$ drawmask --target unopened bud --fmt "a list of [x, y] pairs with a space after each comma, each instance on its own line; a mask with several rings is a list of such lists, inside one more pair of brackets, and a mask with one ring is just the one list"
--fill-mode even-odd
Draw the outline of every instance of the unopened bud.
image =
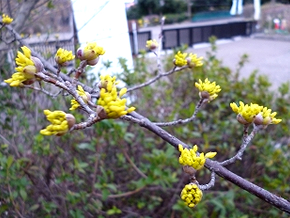
[[31, 78], [33, 79], [29, 79], [22, 82], [22, 84], [26, 85], [30, 85], [34, 83], [36, 81], [35, 78]]
[[183, 167], [183, 171], [188, 174], [191, 175], [195, 175], [196, 171], [194, 168], [186, 165], [184, 166]]
[[31, 60], [34, 62], [37, 72], [42, 72], [44, 69], [43, 63], [41, 62], [39, 58], [32, 56], [31, 55]]
[[79, 60], [84, 60], [84, 56], [83, 58], [84, 54], [82, 47], [81, 49], [80, 47], [77, 51], [76, 56], [77, 54], [77, 58], [81, 59]]
[[30, 75], [32, 79], [34, 76], [36, 72], [37, 74], [37, 70], [35, 66], [31, 65], [28, 65], [24, 67], [23, 72], [24, 73], [27, 75]]
[[109, 117], [108, 116], [106, 112], [102, 106], [98, 106], [96, 110], [96, 111], [98, 115], [101, 119], [105, 119]]
[[66, 119], [68, 123], [68, 127], [70, 127], [67, 129], [71, 129], [74, 125], [76, 121], [74, 116], [71, 114], [66, 114]]
[[91, 66], [93, 66], [97, 64], [99, 60], [99, 57], [96, 58], [92, 60], [88, 61], [87, 60], [87, 64]]
[[256, 115], [253, 122], [257, 125], [262, 125], [264, 121], [262, 114], [258, 113], [260, 114]]
[[199, 94], [200, 98], [205, 99], [209, 99], [210, 98], [210, 94], [206, 91], [203, 91], [199, 92]]
[[249, 124], [249, 122], [245, 120], [243, 116], [239, 114], [238, 113], [237, 118], [238, 122], [245, 125], [245, 124]]

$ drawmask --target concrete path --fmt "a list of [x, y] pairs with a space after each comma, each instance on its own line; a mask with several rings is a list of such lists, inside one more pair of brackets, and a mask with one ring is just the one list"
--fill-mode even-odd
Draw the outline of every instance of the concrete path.
[[[247, 54], [249, 56], [249, 60], [241, 71], [241, 76], [249, 76], [254, 70], [258, 70], [258, 73], [267, 75], [273, 85], [273, 88], [277, 88], [281, 83], [288, 81], [290, 82], [290, 42], [284, 41], [279, 41], [263, 39], [251, 38], [243, 38], [239, 37], [232, 40], [221, 40], [217, 42], [218, 49], [217, 50], [217, 57], [222, 60], [223, 64], [233, 70], [235, 70], [240, 58], [243, 54]], [[200, 56], [206, 56], [206, 52], [210, 50], [209, 44], [199, 44], [201, 45], [196, 45], [188, 50], [191, 52], [196, 53]]]

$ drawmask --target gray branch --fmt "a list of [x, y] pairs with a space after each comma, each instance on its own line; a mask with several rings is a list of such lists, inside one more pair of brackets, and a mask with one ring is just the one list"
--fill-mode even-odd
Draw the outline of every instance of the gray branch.
[[[224, 167], [218, 162], [207, 159], [205, 165], [206, 168], [214, 172], [221, 177], [231, 182], [241, 188], [245, 190], [281, 210], [290, 214], [290, 202], [283, 198], [279, 197], [264, 189], [235, 174]], [[146, 118], [136, 112], [132, 112], [130, 115], [138, 120], [143, 120], [138, 124], [141, 126], [154, 133], [161, 138], [173, 146], [177, 149], [179, 144], [180, 144], [186, 148], [189, 148], [189, 146], [174, 136], [169, 133], [158, 126], [151, 122]]]

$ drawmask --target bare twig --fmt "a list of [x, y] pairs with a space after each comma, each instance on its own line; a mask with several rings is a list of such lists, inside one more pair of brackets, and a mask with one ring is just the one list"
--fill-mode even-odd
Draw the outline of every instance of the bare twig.
[[258, 126], [254, 125], [254, 129], [253, 130], [249, 136], [244, 136], [243, 138], [243, 142], [241, 146], [239, 151], [238, 151], [236, 155], [229, 159], [220, 163], [220, 165], [225, 166], [233, 163], [237, 160], [241, 160], [242, 158], [242, 156], [245, 150], [254, 137], [257, 133], [262, 127], [262, 125]]
[[148, 177], [140, 170], [139, 169], [134, 163], [131, 159], [127, 153], [125, 149], [122, 149], [122, 151], [125, 157], [130, 164], [133, 168], [141, 177], [146, 178]]
[[197, 105], [193, 114], [190, 118], [185, 119], [181, 119], [170, 122], [159, 122], [154, 123], [155, 125], [163, 127], [168, 126], [183, 125], [188, 123], [192, 121], [196, 118], [196, 116], [200, 109], [203, 104], [207, 102], [203, 100], [205, 99], [200, 99], [199, 103]]
[[202, 185], [198, 184], [200, 185], [198, 185], [201, 190], [207, 190], [214, 186], [215, 182], [215, 172], [212, 171], [211, 174], [211, 179], [209, 183]]
[[[144, 187], [141, 187], [132, 191], [124, 192], [126, 193], [116, 194], [109, 195], [106, 197], [111, 198], [116, 198], [127, 197], [129, 196], [137, 193], [144, 189], [146, 186], [142, 186]], [[93, 194], [98, 197], [102, 197], [102, 194], [96, 193]]]
[[150, 85], [158, 80], [162, 77], [167, 76], [176, 72], [182, 71], [183, 70], [189, 67], [187, 66], [186, 66], [176, 69], [176, 67], [175, 67], [171, 70], [167, 72], [163, 73], [159, 73], [158, 75], [144, 83], [140, 84], [130, 88], [128, 88], [127, 93], [128, 93], [137, 89], [139, 89], [147, 86]]

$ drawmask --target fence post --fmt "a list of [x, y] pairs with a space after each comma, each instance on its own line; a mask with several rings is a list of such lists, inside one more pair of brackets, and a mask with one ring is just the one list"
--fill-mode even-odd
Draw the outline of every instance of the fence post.
[[133, 38], [134, 50], [134, 55], [137, 55], [139, 53], [138, 44], [138, 40], [137, 31], [136, 22], [134, 21], [133, 20], [132, 25]]

